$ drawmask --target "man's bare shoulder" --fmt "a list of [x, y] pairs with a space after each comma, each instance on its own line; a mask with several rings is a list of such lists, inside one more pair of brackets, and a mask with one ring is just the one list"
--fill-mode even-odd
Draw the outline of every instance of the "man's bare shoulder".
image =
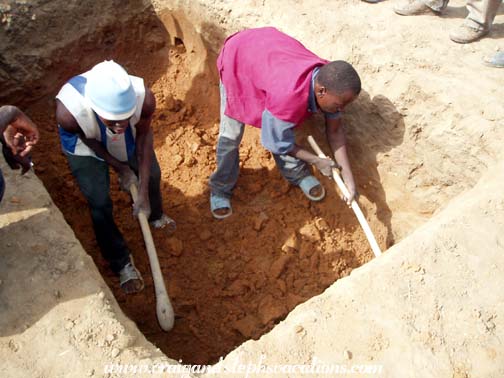
[[155, 97], [152, 91], [147, 87], [145, 87], [145, 96], [142, 109], [141, 118], [144, 119], [149, 119], [153, 114], [156, 108], [156, 102]]
[[56, 99], [56, 120], [59, 126], [66, 131], [72, 133], [81, 134], [82, 131], [74, 117], [60, 100]]

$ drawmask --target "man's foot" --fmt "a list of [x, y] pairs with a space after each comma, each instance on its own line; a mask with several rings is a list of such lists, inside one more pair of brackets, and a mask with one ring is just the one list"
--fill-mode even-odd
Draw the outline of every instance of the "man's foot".
[[305, 177], [300, 181], [299, 186], [307, 198], [308, 198], [312, 201], [318, 201], [322, 200], [325, 196], [325, 189], [315, 177], [311, 175]]
[[464, 44], [473, 42], [483, 37], [489, 33], [489, 29], [484, 29], [481, 27], [474, 27], [464, 24], [462, 24], [455, 30], [449, 35], [450, 39], [454, 42]]
[[484, 64], [491, 67], [498, 68], [504, 68], [504, 51], [500, 51], [490, 57], [485, 57], [484, 60]]
[[230, 199], [223, 196], [211, 193], [210, 198], [210, 202], [211, 212], [215, 219], [223, 219], [229, 217], [232, 213], [232, 209]]
[[176, 222], [165, 214], [163, 213], [161, 217], [157, 220], [155, 220], [148, 223], [154, 228], [158, 229], [165, 228], [166, 226], [167, 230], [165, 230], [169, 233], [173, 233], [176, 229]]
[[432, 12], [437, 14], [441, 13], [434, 10], [427, 6], [423, 1], [417, 0], [407, 0], [393, 7], [395, 13], [403, 16], [407, 16], [418, 15], [427, 13]]
[[133, 261], [131, 261], [123, 267], [119, 273], [120, 286], [126, 294], [130, 294], [140, 292], [144, 287], [144, 282], [142, 278], [140, 273], [133, 263]]
[[321, 196], [324, 192], [324, 189], [321, 184], [319, 184], [310, 189], [309, 194], [313, 197], [317, 198]]

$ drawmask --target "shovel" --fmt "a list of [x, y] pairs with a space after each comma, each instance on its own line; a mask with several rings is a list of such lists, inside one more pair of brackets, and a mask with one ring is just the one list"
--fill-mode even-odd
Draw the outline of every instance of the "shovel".
[[[141, 227], [150, 263], [154, 284], [156, 299], [156, 306], [157, 318], [160, 326], [164, 331], [168, 331], [172, 329], [174, 324], [174, 311], [167, 293], [159, 263], [150, 228], [146, 217], [144, 213], [140, 212], [138, 215], [139, 222]], [[136, 185], [130, 185], [130, 191], [133, 201], [136, 202], [138, 195]]]
[[[358, 204], [355, 200], [352, 200], [351, 207], [355, 214], [367, 238], [375, 257], [381, 256], [381, 251], [371, 230], [368, 223], [365, 218]], [[344, 196], [348, 198], [349, 196], [349, 192], [339, 174], [339, 170], [333, 167], [332, 174], [334, 179], [338, 187]], [[321, 158], [327, 158], [327, 157], [320, 148], [317, 144], [311, 135], [307, 138], [310, 145], [317, 155]]]

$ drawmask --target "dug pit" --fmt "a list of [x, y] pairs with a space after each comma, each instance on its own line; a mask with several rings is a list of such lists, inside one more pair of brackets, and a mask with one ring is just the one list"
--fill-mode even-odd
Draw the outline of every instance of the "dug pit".
[[[218, 78], [215, 68], [216, 53], [182, 14], [167, 13], [158, 17], [141, 17], [136, 33], [124, 33], [123, 29], [107, 27], [85, 38], [85, 44], [90, 47], [96, 41], [114, 46], [107, 50], [85, 49], [87, 68], [105, 59], [113, 59], [125, 66], [130, 74], [143, 77], [156, 96], [157, 108], [153, 122], [155, 150], [162, 170], [162, 191], [165, 212], [178, 223], [177, 231], [171, 236], [160, 230], [153, 230], [153, 236], [170, 297], [177, 317], [174, 329], [168, 333], [162, 331], [156, 321], [154, 288], [140, 227], [132, 216], [130, 195], [119, 191], [116, 178], [112, 173], [112, 193], [116, 221], [146, 281], [145, 291], [137, 295], [125, 295], [103, 259], [96, 243], [86, 202], [73, 179], [59, 145], [52, 96], [35, 101], [27, 110], [42, 131], [40, 146], [34, 153], [35, 170], [85, 249], [91, 256], [125, 312], [138, 326], [147, 338], [171, 358], [189, 363], [213, 363], [248, 339], [256, 339], [270, 330], [297, 305], [321, 293], [334, 282], [371, 259], [373, 255], [353, 213], [342, 202], [331, 181], [323, 180], [328, 196], [320, 203], [312, 203], [280, 176], [271, 154], [262, 147], [257, 129], [247, 128], [240, 150], [240, 177], [234, 196], [234, 215], [223, 221], [213, 220], [209, 210], [207, 179], [215, 167], [215, 148], [218, 131]], [[387, 98], [380, 96], [372, 98], [364, 91], [356, 103], [347, 110], [346, 122], [351, 158], [361, 193], [361, 203], [380, 246], [384, 251], [392, 244], [395, 236], [391, 221], [392, 215], [377, 168], [378, 154], [384, 154], [402, 143], [404, 131], [402, 117]], [[314, 119], [302, 127], [298, 135], [298, 142], [307, 146], [306, 136], [312, 133], [325, 149], [322, 119]], [[206, 33], [219, 42], [226, 37], [218, 29], [209, 27]], [[68, 78], [83, 71], [72, 72], [67, 67], [66, 72], [55, 73], [57, 77]], [[362, 124], [368, 125], [365, 132], [358, 126]], [[75, 54], [81, 50], [70, 46]]]

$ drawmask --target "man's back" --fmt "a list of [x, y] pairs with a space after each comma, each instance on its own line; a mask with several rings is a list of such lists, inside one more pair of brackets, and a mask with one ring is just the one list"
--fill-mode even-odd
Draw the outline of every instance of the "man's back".
[[234, 34], [226, 40], [218, 59], [217, 64], [221, 79], [226, 90], [227, 100], [226, 115], [243, 122], [261, 128], [261, 115], [266, 108], [276, 117], [287, 122], [300, 123], [306, 116], [310, 82], [312, 72], [315, 67], [324, 65], [327, 61], [318, 57], [307, 49], [298, 41], [272, 27], [250, 29]]

